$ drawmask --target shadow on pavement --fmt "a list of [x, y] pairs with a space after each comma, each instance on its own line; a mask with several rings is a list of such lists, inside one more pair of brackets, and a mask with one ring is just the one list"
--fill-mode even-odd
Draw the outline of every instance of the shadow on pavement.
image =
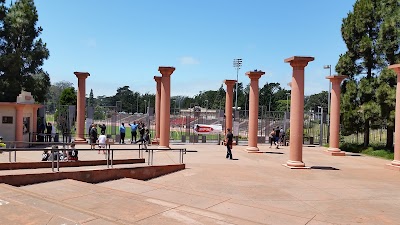
[[338, 169], [333, 167], [321, 166], [312, 166], [311, 169], [327, 170], [340, 170]]
[[266, 151], [268, 152], [264, 152], [262, 153], [271, 154], [285, 154], [282, 152], [274, 152]]
[[360, 154], [347, 154], [346, 152], [346, 156], [363, 156]]

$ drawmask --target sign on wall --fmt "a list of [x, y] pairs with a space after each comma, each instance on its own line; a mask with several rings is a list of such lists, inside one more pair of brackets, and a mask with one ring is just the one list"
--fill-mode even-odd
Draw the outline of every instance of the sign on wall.
[[220, 124], [211, 125], [201, 124], [194, 124], [194, 133], [197, 134], [215, 134], [222, 133], [222, 125]]

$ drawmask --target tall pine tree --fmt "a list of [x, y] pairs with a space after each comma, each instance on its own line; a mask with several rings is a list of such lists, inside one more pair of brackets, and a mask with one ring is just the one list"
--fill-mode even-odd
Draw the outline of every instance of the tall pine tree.
[[0, 47], [0, 101], [15, 101], [19, 93], [23, 90], [30, 91], [37, 101], [44, 101], [48, 89], [50, 85], [50, 79], [48, 74], [41, 68], [44, 62], [49, 56], [49, 52], [45, 44], [39, 36], [43, 30], [41, 27], [37, 27], [38, 14], [33, 0], [18, 0], [7, 10], [4, 5], [4, 1], [0, 2], [0, 20], [2, 21]]
[[[391, 53], [393, 56], [393, 50], [399, 42], [394, 40], [389, 39], [383, 35], [393, 36], [398, 28], [388, 29], [384, 32], [384, 25], [389, 22], [398, 11], [398, 0], [357, 0], [353, 7], [353, 11], [348, 13], [347, 17], [343, 19], [341, 30], [343, 39], [346, 45], [347, 49], [346, 53], [340, 56], [336, 69], [340, 74], [346, 74], [350, 76], [350, 80], [354, 80], [356, 85], [357, 95], [355, 101], [358, 105], [352, 105], [348, 111], [342, 111], [342, 116], [343, 120], [349, 119], [353, 118], [353, 121], [342, 121], [349, 126], [358, 126], [361, 124], [354, 124], [355, 121], [363, 123], [362, 128], [364, 132], [364, 144], [366, 147], [369, 143], [369, 133], [371, 125], [371, 121], [378, 121], [380, 114], [380, 106], [375, 92], [379, 85], [377, 77], [381, 69], [387, 65], [387, 58]], [[351, 89], [355, 89], [347, 86], [343, 88], [344, 96], [346, 96], [346, 90]], [[354, 115], [348, 113], [353, 113], [358, 114], [360, 118], [354, 121]], [[353, 82], [347, 82], [348, 85], [353, 85]]]

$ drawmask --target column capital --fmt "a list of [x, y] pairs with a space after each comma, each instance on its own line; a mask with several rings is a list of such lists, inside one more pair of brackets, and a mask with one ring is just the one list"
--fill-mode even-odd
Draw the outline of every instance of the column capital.
[[160, 76], [154, 76], [154, 80], [158, 83], [161, 82], [162, 77]]
[[225, 80], [223, 81], [226, 86], [232, 86], [238, 81], [234, 80]]
[[87, 72], [74, 72], [74, 73], [78, 79], [85, 79], [89, 76], [91, 75]]
[[398, 75], [400, 75], [400, 64], [395, 64], [391, 65], [387, 68], [394, 70], [397, 74]]
[[169, 76], [174, 72], [175, 68], [176, 67], [164, 67], [160, 66], [158, 70], [162, 75], [163, 76]]
[[262, 71], [249, 71], [245, 73], [247, 74], [246, 75], [252, 80], [256, 79], [257, 80], [263, 75], [266, 73]]
[[334, 75], [332, 76], [327, 76], [326, 79], [328, 79], [333, 83], [340, 83], [345, 79], [349, 77], [345, 75]]
[[294, 69], [304, 69], [308, 64], [308, 62], [313, 61], [314, 61], [314, 57], [302, 56], [292, 56], [292, 57], [285, 59], [284, 62], [289, 63], [293, 68]]
[[25, 106], [25, 104], [16, 104], [15, 107], [17, 110], [23, 109]]

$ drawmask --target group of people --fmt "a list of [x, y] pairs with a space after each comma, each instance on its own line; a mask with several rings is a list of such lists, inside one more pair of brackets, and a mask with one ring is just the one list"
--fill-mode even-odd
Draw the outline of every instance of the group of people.
[[[104, 124], [100, 125], [94, 124], [90, 125], [89, 134], [90, 139], [91, 149], [95, 149], [95, 147], [98, 143], [99, 149], [105, 149], [103, 151], [104, 154], [105, 152], [107, 138], [106, 133], [106, 125]], [[138, 122], [134, 121], [133, 123], [129, 125], [131, 129], [131, 144], [136, 144], [140, 142], [141, 143], [147, 145], [150, 141], [150, 133], [148, 128], [147, 130], [145, 123], [141, 122], [142, 121]], [[126, 129], [124, 123], [121, 123], [120, 128], [119, 126], [120, 136], [120, 144], [125, 144]], [[100, 135], [98, 135], [98, 126], [100, 129]], [[137, 139], [138, 134], [139, 132], [139, 139]], [[100, 150], [99, 151], [100, 154]]]
[[[131, 144], [136, 144], [140, 142], [142, 144], [147, 145], [150, 141], [150, 133], [148, 128], [147, 130], [145, 123], [140, 121], [138, 122], [134, 121], [131, 125], [130, 123], [129, 125], [131, 129]], [[123, 123], [121, 123], [120, 129], [119, 127], [121, 137], [120, 142], [120, 143], [125, 144], [125, 139], [126, 131], [125, 124]], [[139, 139], [137, 139], [137, 135], [139, 132]]]
[[279, 145], [284, 145], [285, 137], [285, 130], [284, 132], [283, 128], [279, 128], [279, 126], [275, 128], [277, 129], [272, 129], [272, 130], [269, 135], [269, 139], [270, 147], [271, 148], [273, 144], [276, 145], [276, 148], [279, 149]]
[[50, 142], [54, 141], [56, 133], [56, 129], [52, 123], [48, 122], [47, 124], [41, 123], [38, 128], [38, 141], [43, 142]]
[[50, 153], [49, 150], [44, 150], [43, 154], [42, 155], [42, 161], [51, 161], [55, 160], [68, 161], [77, 161], [78, 159], [78, 152], [75, 148], [75, 143], [71, 143], [70, 146], [71, 147], [67, 150], [60, 150], [59, 151], [58, 146], [53, 146], [52, 150]]
[[98, 136], [97, 124], [93, 124], [90, 126], [89, 133], [91, 149], [95, 149], [96, 144], [98, 144], [99, 147], [98, 154], [100, 154], [100, 149], [103, 149], [103, 154], [107, 153], [105, 151], [107, 139], [106, 132], [106, 125], [104, 124], [99, 125], [100, 131], [100, 135]]
[[[274, 143], [275, 144], [277, 149], [279, 149], [279, 145], [284, 145], [285, 137], [285, 132], [283, 128], [279, 128], [279, 125], [278, 127], [277, 127], [270, 132], [269, 137], [270, 149]], [[232, 160], [232, 151], [233, 139], [233, 135], [230, 128], [227, 128], [227, 131], [225, 137], [224, 145], [226, 145], [227, 149], [227, 151], [226, 158]]]

